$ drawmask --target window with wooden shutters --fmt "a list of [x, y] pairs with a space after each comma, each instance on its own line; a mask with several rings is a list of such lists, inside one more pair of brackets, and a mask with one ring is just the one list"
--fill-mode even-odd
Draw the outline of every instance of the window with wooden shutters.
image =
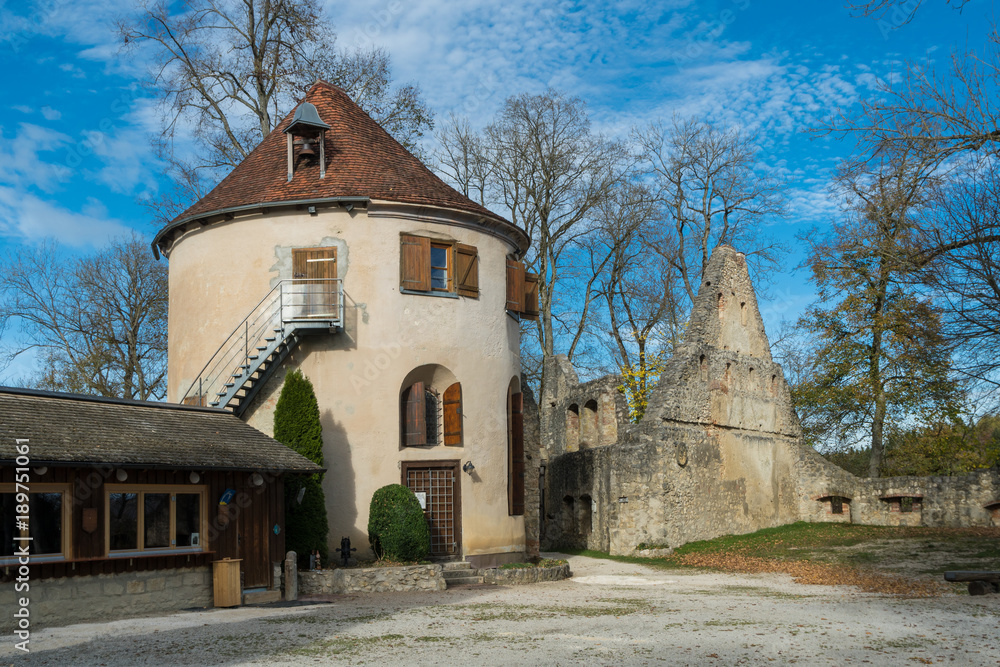
[[524, 296], [522, 314], [526, 319], [537, 320], [539, 315], [539, 295], [538, 291], [539, 285], [538, 275], [526, 272], [524, 275]]
[[426, 409], [425, 388], [423, 382], [417, 382], [406, 389], [402, 394], [401, 401], [403, 440], [404, 446], [425, 446], [427, 442], [427, 430]]
[[444, 441], [444, 446], [463, 446], [462, 415], [462, 393], [460, 383], [454, 383], [445, 390], [443, 403]]
[[456, 244], [455, 250], [456, 283], [458, 293], [462, 296], [478, 298], [479, 294], [479, 266], [478, 251], [476, 247], [462, 244]]
[[402, 235], [401, 240], [400, 287], [405, 290], [430, 292], [432, 288], [431, 273], [431, 243], [429, 238], [406, 235]]
[[524, 301], [524, 279], [525, 275], [524, 264], [515, 260], [508, 258], [506, 264], [506, 310], [516, 313], [522, 312]]
[[525, 503], [525, 472], [523, 426], [523, 402], [521, 393], [511, 393], [509, 400], [509, 463], [508, 467], [509, 473], [508, 487], [509, 515], [523, 515]]

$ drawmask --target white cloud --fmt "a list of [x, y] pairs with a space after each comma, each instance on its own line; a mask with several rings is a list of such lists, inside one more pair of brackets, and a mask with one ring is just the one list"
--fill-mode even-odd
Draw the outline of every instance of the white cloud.
[[111, 238], [129, 233], [129, 228], [122, 222], [102, 216], [94, 216], [73, 211], [55, 202], [42, 199], [34, 195], [25, 193], [23, 189], [0, 186], [0, 237], [27, 242], [36, 242], [46, 238], [56, 238], [62, 243], [73, 246], [102, 246]]
[[[72, 141], [67, 135], [33, 124], [21, 123], [13, 140], [6, 140], [0, 127], [0, 184], [22, 188], [35, 188], [45, 192], [53, 192], [62, 188], [71, 176], [71, 170], [62, 159], [66, 156], [64, 149]], [[44, 153], [51, 154], [57, 161], [45, 161], [39, 156]]]
[[62, 116], [61, 112], [49, 106], [44, 106], [41, 110], [42, 116], [47, 120], [52, 121], [59, 120]]

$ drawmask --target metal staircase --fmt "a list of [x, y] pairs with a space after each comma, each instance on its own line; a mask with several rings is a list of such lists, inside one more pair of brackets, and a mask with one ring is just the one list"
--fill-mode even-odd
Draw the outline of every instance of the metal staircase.
[[335, 333], [343, 329], [343, 298], [342, 281], [338, 279], [296, 279], [280, 281], [250, 312], [223, 343], [198, 375], [182, 398], [181, 403], [225, 408], [240, 416], [267, 381], [304, 336], [312, 334]]

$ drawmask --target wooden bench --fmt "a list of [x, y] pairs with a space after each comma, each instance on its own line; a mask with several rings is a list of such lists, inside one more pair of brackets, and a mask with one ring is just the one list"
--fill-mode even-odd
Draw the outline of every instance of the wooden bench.
[[945, 580], [951, 582], [968, 582], [968, 590], [970, 595], [984, 595], [990, 593], [996, 593], [1000, 592], [1000, 572], [984, 571], [946, 571], [944, 575]]

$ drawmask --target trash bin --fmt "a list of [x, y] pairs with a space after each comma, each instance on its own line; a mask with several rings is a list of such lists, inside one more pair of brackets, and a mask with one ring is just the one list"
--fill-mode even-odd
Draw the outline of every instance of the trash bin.
[[241, 605], [240, 564], [242, 559], [231, 559], [227, 558], [213, 562], [214, 600], [214, 607], [232, 607]]

